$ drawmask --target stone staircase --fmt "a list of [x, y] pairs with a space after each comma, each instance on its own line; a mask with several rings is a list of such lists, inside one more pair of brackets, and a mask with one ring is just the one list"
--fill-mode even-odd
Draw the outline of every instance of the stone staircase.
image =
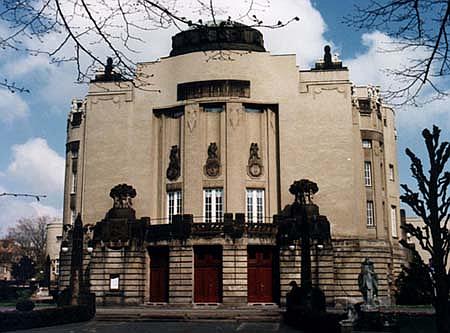
[[102, 307], [98, 307], [95, 320], [100, 321], [115, 321], [119, 322], [128, 321], [224, 321], [247, 322], [280, 322], [283, 310], [274, 305], [250, 305], [245, 307], [227, 308], [223, 308], [210, 305], [206, 306], [198, 306], [187, 308], [175, 308], [164, 306]]

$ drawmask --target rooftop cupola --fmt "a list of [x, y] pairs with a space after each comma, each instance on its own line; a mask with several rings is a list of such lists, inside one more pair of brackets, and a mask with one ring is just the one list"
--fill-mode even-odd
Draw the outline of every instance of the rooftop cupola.
[[237, 50], [257, 52], [265, 52], [263, 37], [262, 33], [251, 27], [235, 22], [228, 20], [201, 25], [179, 33], [172, 37], [172, 50], [169, 56], [176, 56], [193, 52], [203, 51], [226, 50]]

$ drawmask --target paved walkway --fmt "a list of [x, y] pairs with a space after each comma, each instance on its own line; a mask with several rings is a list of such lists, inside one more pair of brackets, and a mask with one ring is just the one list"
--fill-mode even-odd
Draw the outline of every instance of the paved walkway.
[[299, 331], [279, 323], [249, 322], [238, 323], [234, 322], [215, 322], [211, 321], [205, 322], [186, 322], [181, 324], [178, 322], [107, 322], [95, 321], [51, 327], [18, 331], [16, 332], [40, 333], [44, 332], [53, 333], [72, 333], [85, 332], [89, 333], [93, 332], [98, 333], [122, 333], [126, 332], [133, 333], [227, 333], [299, 333]]

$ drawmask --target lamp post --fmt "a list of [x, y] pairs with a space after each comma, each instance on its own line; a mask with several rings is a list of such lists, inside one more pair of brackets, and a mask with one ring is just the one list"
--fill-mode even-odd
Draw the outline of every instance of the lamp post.
[[74, 224], [72, 235], [72, 242], [71, 265], [70, 288], [72, 294], [71, 301], [71, 305], [79, 305], [80, 287], [82, 284], [83, 274], [82, 270], [83, 262], [83, 227], [81, 217], [79, 213]]
[[[278, 216], [275, 216], [276, 222], [279, 226], [278, 233], [278, 243], [282, 246], [288, 246], [291, 251], [294, 247], [294, 243], [300, 240], [301, 244], [301, 290], [302, 298], [299, 302], [305, 302], [305, 304], [299, 304], [303, 312], [319, 312], [325, 310], [325, 302], [323, 294], [319, 288], [319, 280], [313, 293], [311, 270], [311, 244], [315, 242], [323, 246], [323, 244], [331, 239], [330, 230], [330, 225], [326, 217], [319, 214], [319, 207], [313, 203], [311, 199], [312, 195], [318, 192], [318, 188], [317, 184], [306, 179], [293, 182], [289, 189], [290, 193], [295, 196], [294, 202], [286, 207]], [[320, 295], [323, 300], [316, 301], [313, 294]], [[316, 257], [318, 252], [316, 250]]]

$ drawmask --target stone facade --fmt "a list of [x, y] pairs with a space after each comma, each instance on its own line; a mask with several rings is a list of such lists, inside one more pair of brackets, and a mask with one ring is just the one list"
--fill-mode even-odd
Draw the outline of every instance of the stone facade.
[[[410, 234], [406, 234], [405, 237], [406, 238], [408, 243], [413, 246], [413, 247], [418, 253], [422, 259], [425, 264], [430, 264], [430, 259], [431, 257], [429, 253], [423, 249], [416, 238], [411, 236]], [[416, 227], [423, 227], [424, 223], [422, 219], [416, 216], [401, 216], [406, 219], [405, 220], [406, 223], [410, 223]], [[446, 268], [448, 270], [450, 270], [450, 261], [447, 261]]]
[[59, 274], [60, 260], [60, 251], [62, 239], [62, 233], [63, 225], [61, 220], [56, 220], [46, 225], [46, 231], [47, 235], [46, 246], [46, 254], [50, 259], [50, 281], [52, 285], [57, 283]]
[[[122, 237], [119, 247], [93, 235], [94, 250], [86, 255], [87, 278], [100, 303], [135, 303], [152, 302], [152, 295], [159, 292], [151, 280], [160, 282], [159, 290], [167, 288], [167, 297], [157, 296], [169, 304], [194, 304], [208, 290], [196, 290], [195, 279], [207, 279], [200, 272], [208, 269], [219, 276], [217, 300], [203, 303], [246, 304], [254, 293], [266, 293], [260, 303], [284, 303], [289, 281], [300, 279], [300, 244], [293, 244], [294, 250], [278, 245], [272, 217], [294, 200], [288, 189], [293, 180], [307, 178], [316, 182], [321, 189], [313, 199], [330, 222], [332, 241], [321, 249], [313, 246], [312, 257], [313, 284], [318, 280], [330, 304], [341, 298], [361, 297], [356, 282], [361, 263], [367, 255], [374, 261], [380, 282], [380, 297], [389, 302], [393, 289], [392, 281], [405, 257], [398, 244], [400, 217], [394, 110], [383, 105], [376, 87], [351, 85], [348, 69], [339, 62], [325, 59], [310, 70], [298, 70], [294, 55], [273, 55], [261, 49], [246, 51], [243, 46], [231, 51], [219, 44], [209, 51], [191, 50], [150, 62], [139, 63], [135, 82], [121, 81], [119, 76], [100, 75], [91, 83], [86, 99], [74, 100], [68, 123], [64, 209], [64, 225], [72, 225], [76, 215], [80, 213], [84, 224], [98, 231], [97, 222], [109, 224], [108, 212], [112, 204], [107, 193], [118, 184], [126, 183], [134, 186], [133, 210], [140, 220], [133, 216], [122, 221], [131, 225], [137, 220], [146, 225], [140, 239]], [[152, 271], [152, 251], [156, 248], [168, 248], [167, 264], [161, 263]], [[264, 272], [270, 269], [273, 278], [257, 282], [260, 291], [253, 290], [253, 272]], [[61, 287], [68, 286], [70, 269], [61, 269]], [[218, 52], [227, 53], [233, 60], [210, 61]], [[61, 265], [70, 263], [70, 256], [66, 253], [61, 259]], [[182, 229], [187, 238], [177, 236], [177, 226]], [[211, 256], [201, 254], [210, 245]], [[227, 223], [223, 213], [232, 214]], [[110, 290], [118, 280], [118, 290]], [[220, 256], [213, 255], [215, 246]], [[161, 280], [167, 278], [167, 286]]]

